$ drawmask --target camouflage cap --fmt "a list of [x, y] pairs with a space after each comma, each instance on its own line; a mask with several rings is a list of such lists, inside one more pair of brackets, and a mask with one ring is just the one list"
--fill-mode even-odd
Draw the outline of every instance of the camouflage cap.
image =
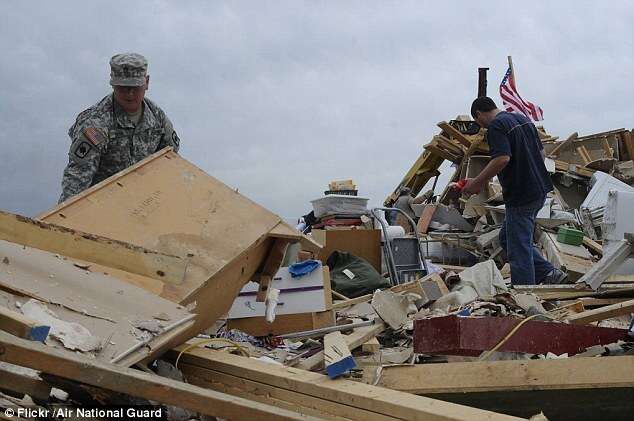
[[115, 86], [141, 86], [145, 84], [145, 77], [147, 73], [147, 68], [148, 64], [145, 57], [136, 53], [124, 53], [115, 55], [110, 59], [111, 74], [110, 85]]

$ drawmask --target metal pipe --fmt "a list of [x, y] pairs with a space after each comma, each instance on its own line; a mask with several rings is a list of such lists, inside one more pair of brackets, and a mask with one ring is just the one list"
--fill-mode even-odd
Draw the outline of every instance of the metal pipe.
[[321, 336], [328, 333], [338, 331], [368, 326], [375, 324], [375, 320], [371, 320], [362, 322], [350, 324], [334, 326], [306, 331], [298, 332], [282, 335], [277, 336], [277, 338], [282, 339], [296, 339], [309, 337], [316, 336]]

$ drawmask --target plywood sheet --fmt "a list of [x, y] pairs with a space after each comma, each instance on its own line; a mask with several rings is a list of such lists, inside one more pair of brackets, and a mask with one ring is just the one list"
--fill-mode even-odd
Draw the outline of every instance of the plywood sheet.
[[160, 291], [162, 297], [183, 304], [193, 304], [193, 309], [199, 316], [197, 330], [203, 330], [228, 311], [234, 299], [244, 284], [253, 278], [255, 273], [261, 268], [271, 249], [274, 237], [300, 241], [306, 249], [318, 249], [314, 242], [281, 221], [280, 217], [253, 202], [193, 165], [170, 149], [166, 148], [41, 215], [38, 219], [67, 227], [127, 242], [165, 253], [190, 259], [182, 281], [157, 282], [129, 274], [126, 280], [154, 292]]
[[[193, 323], [191, 314], [183, 307], [115, 278], [80, 268], [63, 256], [0, 240], [0, 305], [19, 312], [32, 299], [39, 301], [55, 314], [56, 318], [68, 323], [76, 323], [82, 326], [101, 343], [101, 349], [90, 353], [107, 362], [145, 340], [151, 340], [151, 353], [145, 348], [124, 361], [125, 365], [131, 364], [176, 344], [182, 343], [187, 337], [175, 340], [171, 343], [158, 344], [164, 339], [134, 326], [142, 322], [148, 322], [156, 326], [158, 335], [164, 333], [173, 338], [190, 328]], [[170, 325], [183, 320], [189, 320], [173, 330], [166, 331]], [[64, 348], [58, 341], [50, 341], [53, 346]]]

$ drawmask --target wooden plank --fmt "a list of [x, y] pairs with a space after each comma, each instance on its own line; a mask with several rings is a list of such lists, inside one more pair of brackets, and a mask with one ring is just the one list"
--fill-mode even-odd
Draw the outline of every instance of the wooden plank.
[[13, 335], [22, 338], [35, 341], [43, 342], [47, 337], [50, 330], [50, 326], [46, 326], [21, 314], [1, 306], [0, 307], [0, 329]]
[[629, 159], [630, 160], [634, 160], [634, 137], [632, 133], [632, 131], [626, 131], [621, 134], [621, 136], [626, 149]]
[[396, 418], [362, 409], [293, 391], [271, 385], [192, 365], [179, 363], [179, 368], [183, 373], [188, 383], [251, 400], [321, 418], [340, 421], [347, 420], [359, 420], [384, 421], [395, 420]]
[[51, 386], [42, 380], [41, 379], [18, 373], [10, 370], [0, 365], [0, 390], [12, 391], [21, 394], [27, 394], [35, 400], [43, 401], [47, 401], [49, 397], [51, 389]]
[[0, 355], [0, 360], [27, 367], [74, 381], [130, 395], [192, 410], [208, 415], [232, 419], [243, 419], [248, 418], [274, 420], [297, 420], [311, 418], [287, 410], [202, 388], [137, 370], [124, 368], [90, 359], [79, 355], [50, 348], [42, 344], [31, 342], [0, 332], [0, 345], [3, 352]]
[[583, 167], [579, 165], [574, 164], [570, 164], [566, 162], [555, 160], [556, 170], [560, 171], [569, 172], [580, 176], [589, 178], [593, 175], [595, 171], [591, 169]]
[[268, 323], [264, 317], [254, 317], [234, 319], [227, 320], [227, 329], [237, 329], [256, 337], [272, 335], [279, 335], [310, 330], [333, 326], [335, 325], [335, 313], [332, 309], [324, 312], [291, 314], [278, 315], [272, 323]]
[[374, 337], [366, 342], [361, 346], [363, 352], [375, 353], [380, 351], [381, 346], [378, 340]]
[[[332, 382], [327, 376], [295, 368], [278, 366], [247, 358], [207, 349], [196, 348], [186, 352], [181, 357], [182, 363], [209, 369], [237, 377], [282, 388], [294, 392], [303, 394], [400, 419], [433, 421], [450, 420], [454, 421], [463, 420], [475, 421], [480, 420], [512, 420], [516, 418], [479, 410], [422, 397], [341, 379]], [[171, 355], [177, 354], [176, 350]]]
[[600, 244], [596, 241], [585, 236], [584, 235], [583, 242], [584, 245], [598, 254], [601, 255], [603, 254], [603, 248], [601, 244]]
[[425, 206], [417, 224], [417, 228], [418, 232], [426, 234], [436, 209], [436, 205], [429, 204]]
[[606, 158], [614, 158], [614, 154], [613, 151], [608, 142], [607, 137], [604, 137], [603, 139], [602, 146]]
[[273, 244], [265, 261], [262, 269], [256, 276], [260, 285], [258, 290], [257, 297], [257, 302], [264, 302], [268, 294], [270, 283], [282, 264], [283, 259], [290, 240], [286, 239], [276, 238], [273, 243]]
[[629, 300], [616, 304], [614, 304], [598, 308], [571, 315], [567, 319], [570, 323], [579, 324], [586, 324], [619, 316], [634, 313], [634, 300]]
[[447, 364], [423, 364], [407, 366], [384, 367], [379, 385], [388, 388], [416, 394], [432, 394], [449, 392], [462, 393], [470, 393], [487, 391], [520, 390], [559, 390], [584, 388], [593, 389], [623, 387], [634, 388], [634, 356], [621, 356], [619, 357], [585, 357], [549, 360], [525, 360], [482, 362], [458, 362]]
[[574, 132], [565, 140], [559, 143], [548, 155], [548, 157], [552, 158], [556, 157], [561, 149], [567, 146], [576, 139], [578, 138], [578, 133]]
[[0, 210], [0, 239], [19, 244], [63, 255], [75, 259], [99, 264], [167, 282], [178, 284], [183, 281], [187, 264], [187, 259], [162, 253], [116, 240], [67, 228], [59, 225], [46, 223]]
[[455, 142], [448, 138], [444, 136], [440, 135], [436, 135], [433, 139], [437, 142], [440, 147], [449, 151], [455, 155], [462, 156], [467, 149], [459, 143]]
[[454, 163], [462, 162], [462, 157], [454, 154], [439, 147], [438, 145], [430, 143], [424, 146], [425, 149], [441, 157]]
[[468, 148], [471, 146], [472, 142], [463, 134], [458, 130], [449, 124], [448, 122], [442, 121], [436, 125], [440, 128], [452, 138], [458, 141], [459, 143]]
[[[381, 333], [385, 328], [385, 324], [380, 321], [375, 321], [374, 325], [357, 328], [351, 334], [343, 336], [348, 347], [351, 351], [357, 348], [370, 339]], [[313, 370], [323, 368], [324, 356], [324, 351], [320, 351], [300, 362], [296, 367], [306, 370]]]
[[581, 146], [575, 148], [581, 157], [585, 165], [588, 165], [591, 161], [592, 163], [592, 159], [588, 151], [585, 146], [581, 145]]

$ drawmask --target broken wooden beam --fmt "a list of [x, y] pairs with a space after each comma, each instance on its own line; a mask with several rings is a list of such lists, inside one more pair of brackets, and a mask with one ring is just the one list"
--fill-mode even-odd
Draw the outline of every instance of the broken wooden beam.
[[[414, 320], [414, 352], [427, 354], [477, 356], [484, 351], [491, 350], [503, 340], [523, 320], [511, 317], [481, 317], [477, 318], [450, 316]], [[508, 338], [498, 350], [501, 351], [540, 354], [551, 352], [557, 355], [566, 354], [572, 355], [582, 352], [590, 346], [608, 344], [627, 339], [627, 330], [589, 326], [573, 325], [563, 323], [529, 320], [522, 325], [517, 332]]]
[[[375, 414], [370, 418], [358, 416], [353, 419], [395, 419], [449, 421], [469, 420], [476, 421], [512, 420], [516, 418], [457, 405], [387, 389], [341, 379], [333, 381], [324, 375], [290, 367], [284, 367], [226, 353], [207, 349], [196, 348], [183, 353], [180, 360], [184, 367], [191, 366], [186, 371], [190, 373], [199, 368], [213, 371], [205, 376], [213, 380], [213, 372], [223, 373], [234, 378], [243, 379], [277, 389], [277, 398], [287, 391], [286, 399], [299, 399], [298, 393], [304, 395], [311, 399], [320, 398], [329, 404], [344, 405], [363, 414]], [[178, 354], [177, 350], [169, 354], [174, 358]]]
[[634, 388], [634, 356], [613, 357], [587, 357], [547, 360], [524, 360], [481, 362], [458, 362], [446, 364], [419, 364], [411, 366], [384, 367], [378, 385], [388, 388], [517, 416], [529, 417], [542, 411], [549, 420], [594, 421], [600, 413], [602, 419], [626, 421], [634, 410], [634, 403], [631, 398]]
[[449, 136], [454, 139], [467, 148], [469, 148], [472, 144], [471, 140], [470, 140], [463, 134], [458, 130], [449, 124], [448, 122], [442, 121], [436, 125], [443, 130]]
[[[51, 391], [51, 386], [37, 376], [36, 374], [32, 376], [21, 372], [25, 368], [7, 365], [3, 362], [0, 366], [0, 391], [9, 392], [13, 392], [22, 395], [26, 394], [32, 398], [37, 402], [47, 402]], [[9, 367], [16, 367], [14, 370]]]
[[575, 314], [570, 315], [567, 319], [570, 323], [577, 324], [586, 324], [628, 314], [634, 313], [634, 300], [629, 300], [623, 302], [585, 311]]
[[44, 342], [46, 339], [50, 330], [50, 326], [43, 325], [21, 314], [6, 308], [0, 305], [0, 330], [7, 332], [18, 337], [34, 341]]
[[163, 253], [128, 243], [76, 230], [59, 225], [39, 221], [16, 214], [0, 211], [0, 239], [54, 253], [75, 259], [94, 263], [163, 281], [181, 283], [184, 277], [188, 260], [177, 256]]
[[0, 331], [0, 360], [40, 371], [78, 382], [134, 396], [188, 409], [208, 415], [232, 419], [305, 420], [307, 418], [298, 413], [191, 385], [137, 370], [120, 367], [102, 362], [72, 353], [51, 348], [39, 343], [30, 342]]
[[587, 357], [547, 360], [518, 360], [506, 361], [458, 362], [446, 364], [421, 364], [410, 366], [384, 367], [379, 386], [415, 394], [430, 394], [450, 392], [463, 393], [510, 390], [514, 391], [527, 390], [555, 390], [585, 388], [591, 389], [625, 387], [634, 388], [634, 356], [622, 356], [618, 357]]
[[548, 154], [548, 157], [552, 158], [557, 156], [559, 151], [564, 147], [568, 145], [576, 139], [578, 138], [578, 133], [574, 131], [567, 139], [563, 141], [558, 143], [556, 147]]

